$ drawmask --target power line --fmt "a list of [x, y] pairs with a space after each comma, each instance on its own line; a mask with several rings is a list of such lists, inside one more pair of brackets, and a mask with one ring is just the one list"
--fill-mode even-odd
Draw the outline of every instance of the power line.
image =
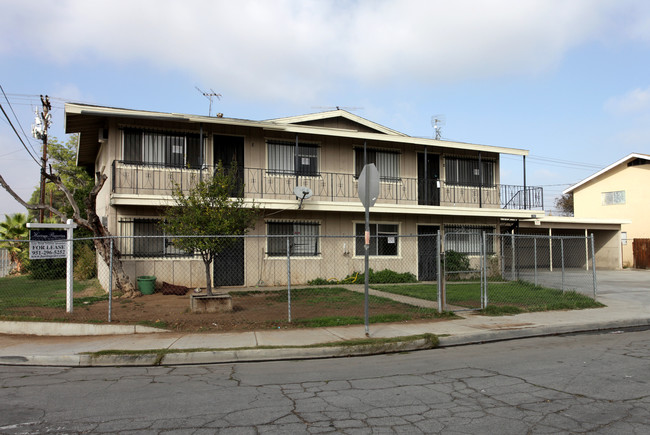
[[23, 128], [21, 123], [14, 110], [2, 86], [3, 85], [0, 85], [0, 89], [2, 92], [19, 126], [25, 138], [30, 145], [35, 154], [37, 153], [28, 137]]
[[0, 109], [9, 123], [19, 140], [32, 159], [36, 162], [39, 167], [41, 166], [40, 162], [34, 157], [24, 142], [8, 116], [1, 103], [0, 104]]

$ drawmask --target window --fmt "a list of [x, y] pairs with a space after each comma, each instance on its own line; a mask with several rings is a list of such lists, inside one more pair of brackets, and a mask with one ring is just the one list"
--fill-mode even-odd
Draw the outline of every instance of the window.
[[202, 164], [201, 148], [198, 134], [152, 132], [139, 129], [125, 129], [123, 135], [124, 144], [123, 158], [126, 163], [141, 163], [171, 167], [179, 167], [200, 168]]
[[[391, 151], [383, 151], [371, 149], [367, 149], [367, 164], [374, 163], [378, 170], [380, 176], [380, 180], [385, 181], [396, 181], [400, 180], [399, 161], [399, 153]], [[355, 178], [359, 177], [364, 166], [364, 152], [363, 148], [355, 148]]]
[[627, 245], [628, 240], [627, 237], [627, 232], [621, 232], [621, 244], [623, 245]]
[[605, 192], [601, 193], [602, 205], [618, 205], [626, 203], [626, 196], [625, 191], [615, 191], [611, 192]]
[[482, 178], [479, 169], [479, 163], [478, 159], [473, 159], [450, 157], [446, 157], [445, 161], [446, 177], [446, 183], [450, 185], [478, 186], [489, 187], [494, 187], [494, 173], [495, 161], [481, 160], [482, 174]]
[[292, 237], [267, 237], [267, 255], [275, 257], [286, 257], [287, 253], [287, 239], [289, 239], [289, 244], [290, 256], [317, 256], [320, 254], [319, 249], [319, 224], [315, 223], [293, 222], [267, 222], [267, 235], [272, 236], [294, 236]]
[[[382, 224], [372, 223], [369, 225], [370, 233], [370, 238], [369, 255], [374, 256], [398, 256], [398, 233], [399, 229], [397, 224]], [[365, 223], [359, 223], [355, 224], [356, 243], [355, 255], [360, 256], [365, 255]]]
[[120, 250], [125, 257], [169, 257], [192, 256], [193, 254], [181, 250], [173, 246], [172, 238], [166, 237], [159, 224], [160, 219], [149, 219], [133, 218], [133, 219], [120, 219], [120, 234], [128, 237], [120, 238]]
[[319, 149], [318, 145], [312, 144], [299, 143], [297, 148], [295, 142], [272, 140], [267, 141], [268, 151], [268, 171], [272, 174], [279, 174], [309, 176], [319, 176], [318, 161], [318, 153]]
[[494, 227], [464, 226], [445, 226], [444, 249], [459, 252], [468, 255], [478, 255], [481, 253], [482, 233], [486, 231], [486, 248], [488, 254], [494, 254], [494, 243], [492, 234], [494, 231]]

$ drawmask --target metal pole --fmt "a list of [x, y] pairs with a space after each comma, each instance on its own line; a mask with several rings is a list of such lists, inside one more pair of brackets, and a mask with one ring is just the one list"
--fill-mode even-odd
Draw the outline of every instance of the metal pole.
[[596, 264], [595, 254], [594, 239], [594, 234], [592, 233], [590, 238], [591, 240], [591, 254], [592, 260], [593, 282], [593, 290], [594, 300], [596, 300], [597, 296], [597, 285]]
[[443, 313], [442, 293], [441, 265], [441, 233], [439, 229], [437, 231], [437, 237], [436, 241], [437, 249], [436, 257], [437, 265], [437, 289], [438, 311], [439, 313]]
[[589, 239], [588, 235], [588, 231], [589, 230], [585, 229], [585, 253], [586, 267], [585, 265], [587, 272], [589, 269], [589, 246], [588, 239]]
[[514, 233], [515, 232], [511, 233], [511, 280], [515, 281], [515, 271], [515, 259], [516, 261], [515, 254], [515, 237]]
[[523, 181], [524, 201], [524, 208], [526, 211], [527, 207], [527, 199], [526, 172], [526, 157], [524, 154], [523, 159]]
[[[364, 267], [365, 272], [364, 277], [364, 314], [365, 332], [366, 336], [369, 336], [369, 307], [368, 309], [369, 301], [369, 254], [370, 240], [369, 217], [369, 199], [370, 171], [366, 170], [366, 183], [365, 214], [365, 242], [364, 246], [365, 250]], [[364, 141], [364, 169], [367, 164], [367, 148], [366, 141]]]
[[287, 239], [287, 268], [288, 284], [287, 282], [288, 290], [288, 322], [291, 323], [291, 272], [290, 249], [290, 240], [288, 236]]
[[486, 233], [484, 230], [482, 233], [482, 246], [483, 276], [483, 289], [482, 308], [486, 308], [488, 301], [488, 277], [487, 256]]
[[481, 153], [480, 150], [478, 154], [479, 178], [479, 208], [482, 208], [482, 178], [483, 178]]
[[538, 284], [537, 265], [537, 237], [535, 237], [534, 240], [534, 285], [537, 286]]
[[112, 319], [112, 303], [113, 295], [112, 297], [113, 281], [113, 245], [114, 241], [112, 237], [110, 240], [109, 267], [109, 291], [108, 314], [108, 322], [110, 323]]
[[564, 291], [564, 239], [560, 239], [560, 250], [562, 261], [562, 291]]

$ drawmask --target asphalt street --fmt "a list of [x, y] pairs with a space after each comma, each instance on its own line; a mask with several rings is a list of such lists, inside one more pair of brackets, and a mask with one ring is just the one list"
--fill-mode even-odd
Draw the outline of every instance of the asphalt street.
[[176, 434], [229, 433], [453, 433], [464, 434], [489, 433], [515, 434], [528, 433], [608, 433], [643, 434], [650, 432], [650, 330], [621, 331], [536, 338], [371, 357], [316, 360], [158, 367], [62, 368], [18, 366], [0, 366], [0, 432], [8, 434], [45, 433], [172, 433]]

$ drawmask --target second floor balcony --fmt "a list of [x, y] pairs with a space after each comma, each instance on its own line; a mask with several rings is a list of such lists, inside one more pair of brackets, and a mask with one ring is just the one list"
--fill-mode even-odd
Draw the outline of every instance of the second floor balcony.
[[[543, 187], [498, 184], [478, 185], [465, 185], [448, 183], [443, 180], [429, 180], [405, 177], [381, 179], [377, 204], [394, 204], [432, 206], [448, 206], [532, 210], [543, 210]], [[346, 202], [358, 202], [358, 181], [354, 174], [348, 173], [327, 172], [305, 175], [290, 173], [283, 173], [262, 168], [239, 167], [238, 177], [244, 186], [244, 197], [258, 200], [273, 199], [280, 200], [295, 199], [294, 188], [299, 185], [309, 188], [313, 194], [311, 201]], [[178, 185], [184, 190], [191, 188], [197, 182], [213, 175], [214, 167], [206, 166], [199, 168], [169, 167], [158, 165], [133, 164], [121, 161], [114, 161], [112, 165], [111, 191], [115, 194], [148, 195], [170, 195], [174, 186]]]

